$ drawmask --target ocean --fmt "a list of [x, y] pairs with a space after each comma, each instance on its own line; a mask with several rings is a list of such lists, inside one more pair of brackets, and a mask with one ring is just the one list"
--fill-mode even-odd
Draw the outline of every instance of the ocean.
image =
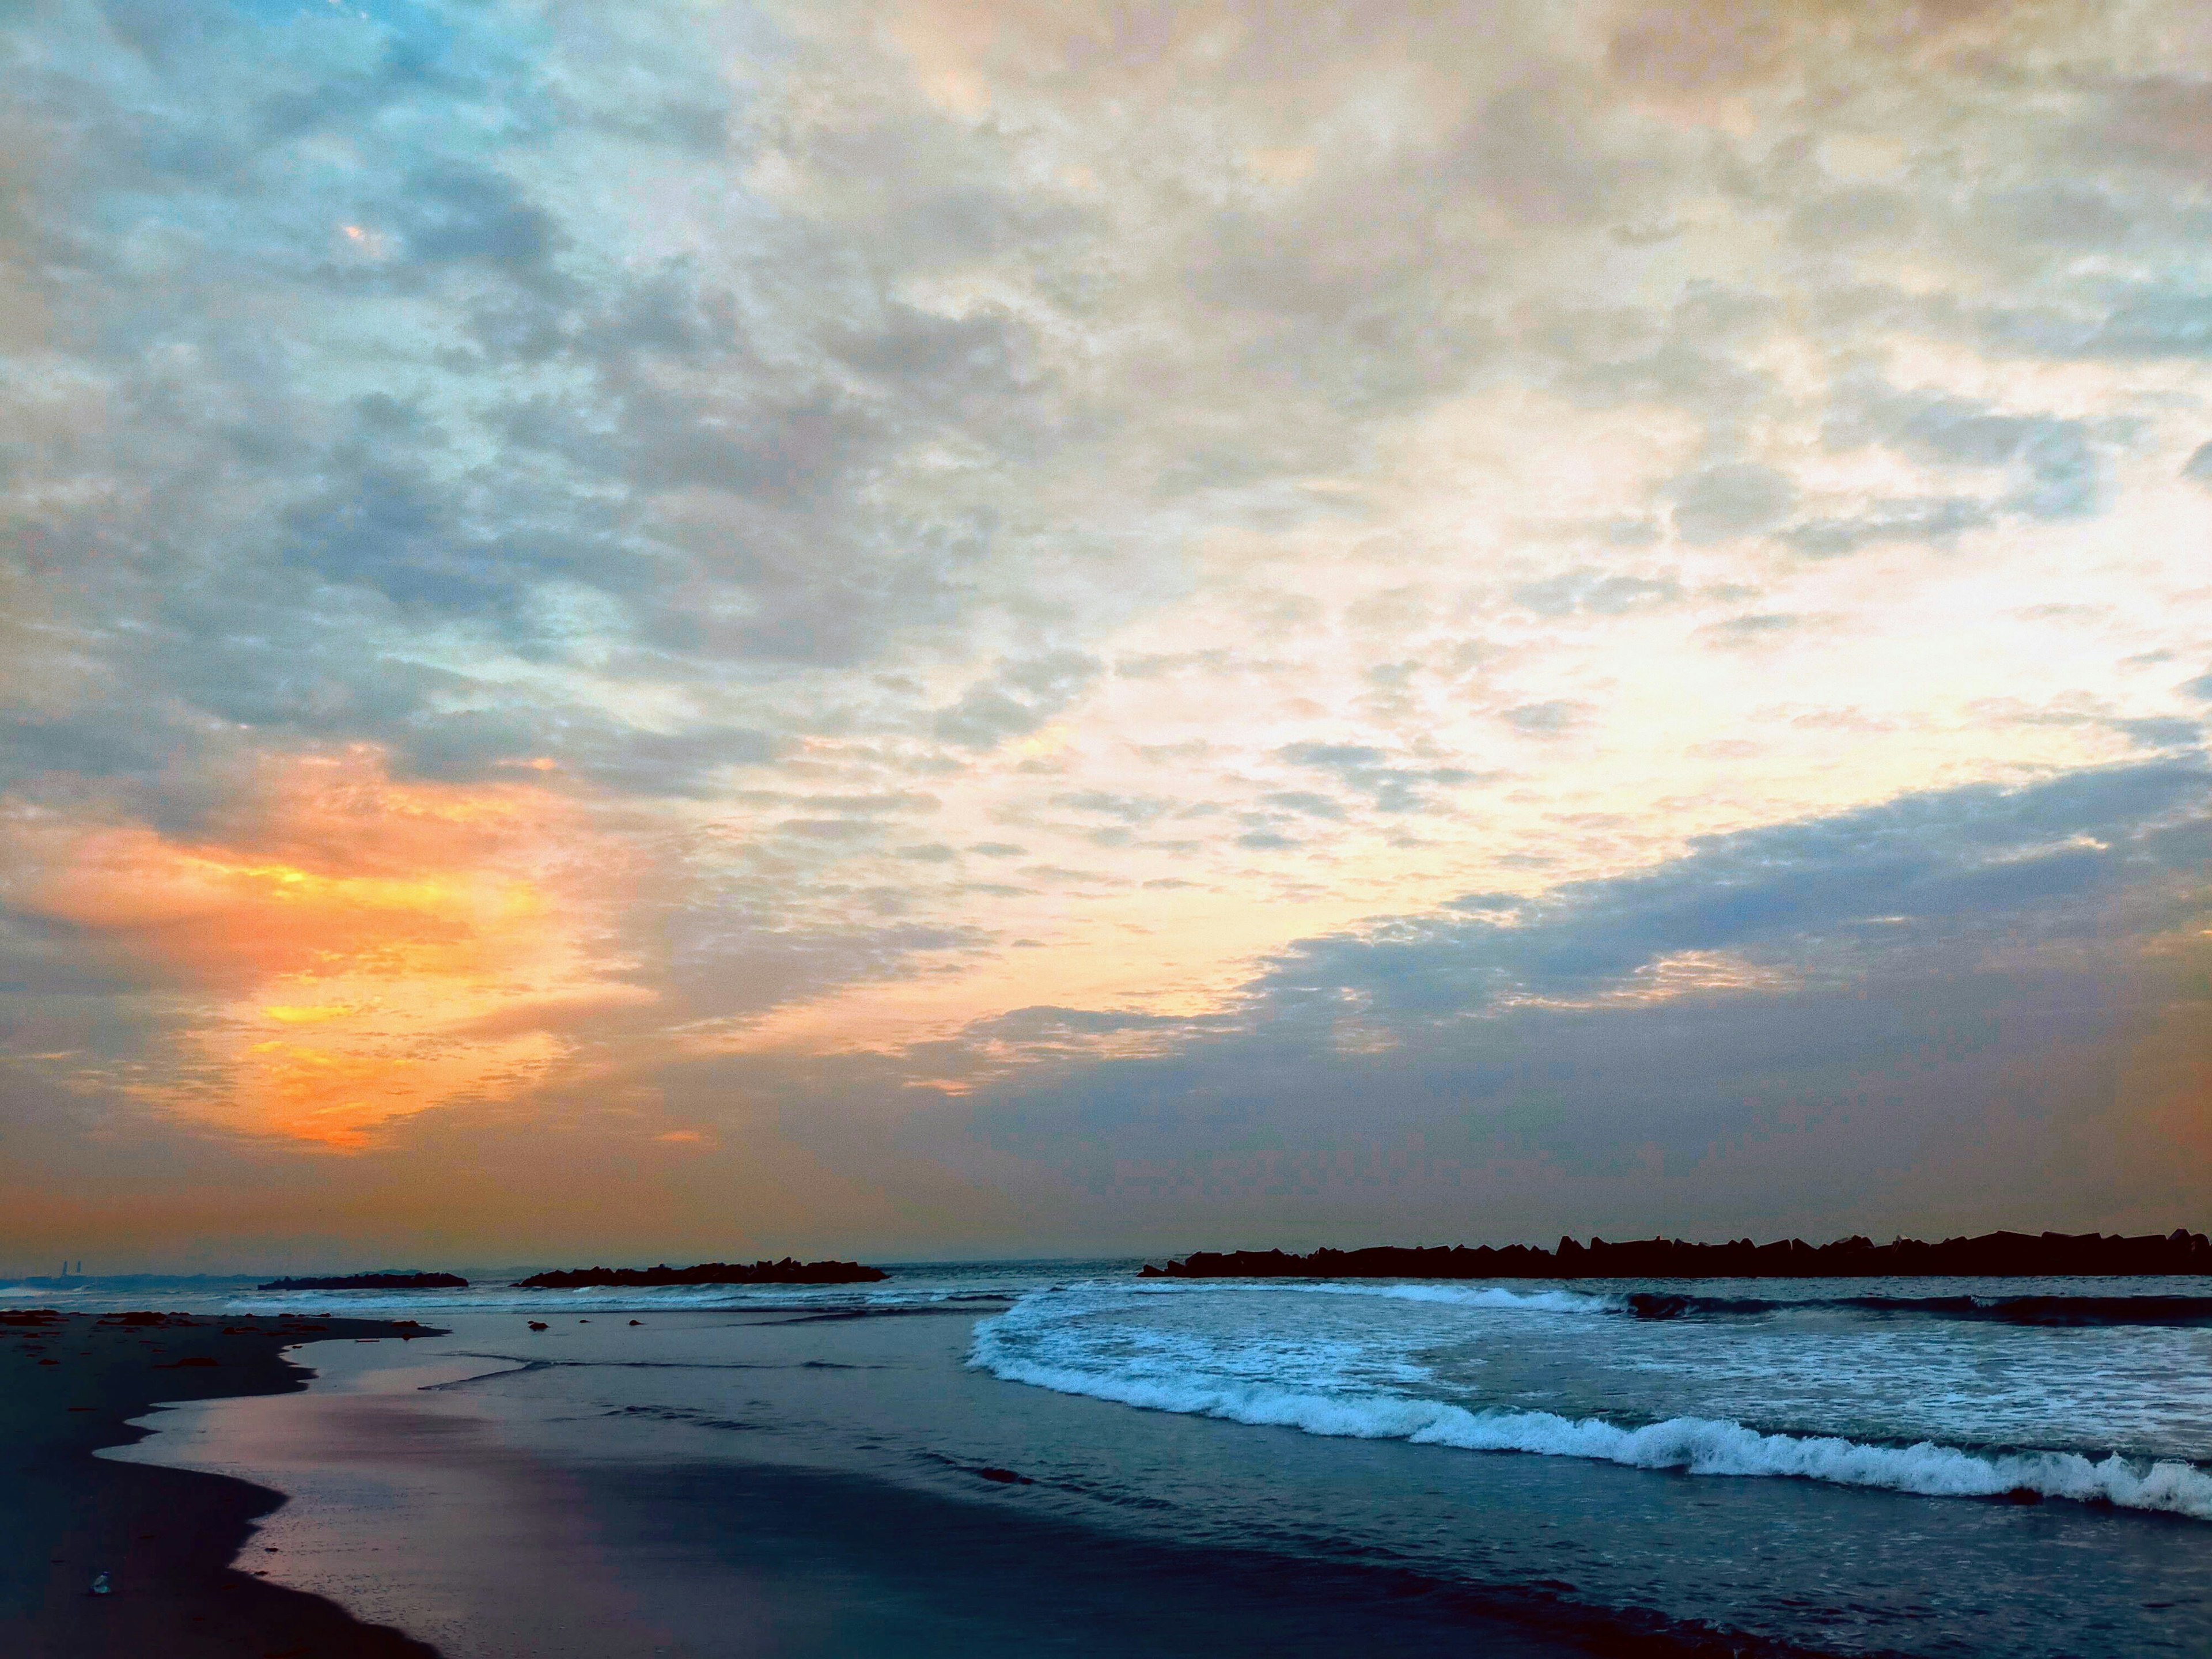
[[307, 1343], [296, 1356], [319, 1373], [306, 1394], [203, 1403], [155, 1413], [154, 1437], [115, 1455], [234, 1473], [292, 1495], [247, 1551], [255, 1569], [437, 1644], [453, 1659], [762, 1653], [1692, 1652], [2008, 1656], [2212, 1654], [2212, 1297], [2197, 1279], [1878, 1280], [1528, 1283], [1138, 1280], [1135, 1261], [907, 1265], [869, 1286], [568, 1291], [258, 1292], [246, 1280], [68, 1280], [0, 1287], [0, 1304], [380, 1314], [416, 1318], [450, 1334], [410, 1343]]

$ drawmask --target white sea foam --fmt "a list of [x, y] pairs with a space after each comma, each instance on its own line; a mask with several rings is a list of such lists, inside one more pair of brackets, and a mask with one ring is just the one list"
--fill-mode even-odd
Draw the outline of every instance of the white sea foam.
[[1395, 1300], [1440, 1304], [1505, 1310], [1583, 1314], [1620, 1311], [1628, 1306], [1624, 1298], [1567, 1291], [1516, 1291], [1496, 1287], [1470, 1287], [1446, 1285], [1406, 1283], [1375, 1286], [1335, 1284], [1315, 1287], [1328, 1293], [1371, 1295]]
[[2212, 1474], [2183, 1460], [2131, 1461], [2115, 1453], [2099, 1460], [2070, 1451], [2031, 1450], [1984, 1454], [1927, 1441], [1904, 1446], [1869, 1444], [1842, 1437], [1760, 1432], [1734, 1420], [1684, 1416], [1632, 1428], [1595, 1417], [1572, 1419], [1548, 1412], [1507, 1408], [1474, 1410], [1454, 1403], [1380, 1391], [1312, 1392], [1141, 1361], [1124, 1366], [1065, 1363], [1050, 1355], [1049, 1328], [1066, 1314], [1097, 1310], [1078, 1301], [1060, 1313], [1033, 1297], [1003, 1317], [978, 1324], [969, 1363], [1005, 1380], [1148, 1409], [1297, 1430], [1317, 1436], [1404, 1441], [1470, 1450], [1571, 1457], [1700, 1475], [1796, 1478], [1934, 1497], [1993, 1498], [2024, 1490], [2047, 1497], [2212, 1520]]
[[1318, 1295], [1361, 1297], [1497, 1310], [1570, 1313], [1607, 1313], [1626, 1309], [1626, 1297], [1562, 1290], [1517, 1291], [1497, 1286], [1429, 1282], [1330, 1280], [1153, 1280], [1129, 1287], [1142, 1295]]

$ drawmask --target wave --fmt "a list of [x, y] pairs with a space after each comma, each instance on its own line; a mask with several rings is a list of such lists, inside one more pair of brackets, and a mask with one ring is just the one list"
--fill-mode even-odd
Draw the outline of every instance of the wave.
[[1753, 1316], [1805, 1310], [1842, 1310], [1884, 1316], [1907, 1316], [2048, 1328], [2116, 1326], [2212, 1328], [2212, 1297], [2175, 1296], [2071, 1296], [2053, 1294], [2008, 1297], [1952, 1296], [1927, 1297], [1862, 1297], [1814, 1298], [1765, 1298], [1725, 1297], [1660, 1292], [1636, 1292], [1614, 1304], [1640, 1318], [1661, 1320], [1687, 1316]]
[[1628, 1297], [1565, 1290], [1528, 1291], [1429, 1282], [1210, 1280], [1147, 1280], [1133, 1285], [1105, 1281], [1107, 1288], [1137, 1296], [1341, 1296], [1474, 1307], [1503, 1310], [1577, 1313], [1617, 1312], [1627, 1310]]
[[2212, 1474], [2184, 1460], [2131, 1461], [2114, 1453], [2100, 1461], [2075, 1452], [2039, 1450], [1982, 1453], [1926, 1441], [1903, 1446], [1866, 1443], [1840, 1437], [1762, 1432], [1730, 1419], [1680, 1417], [1632, 1428], [1595, 1417], [1575, 1419], [1549, 1412], [1506, 1408], [1476, 1411], [1446, 1402], [1385, 1394], [1331, 1395], [1214, 1377], [1144, 1376], [1048, 1364], [1013, 1351], [999, 1320], [979, 1324], [968, 1363], [1004, 1380], [1152, 1410], [1299, 1430], [1320, 1437], [1399, 1440], [1468, 1450], [1570, 1457], [1702, 1476], [1794, 1478], [1931, 1497], [2070, 1500], [2212, 1521]]
[[1565, 1291], [1517, 1291], [1497, 1288], [1468, 1289], [1464, 1287], [1411, 1283], [1376, 1287], [1350, 1285], [1325, 1286], [1328, 1293], [1376, 1296], [1387, 1299], [1468, 1306], [1515, 1311], [1586, 1313], [1618, 1311], [1626, 1304], [1622, 1297]]

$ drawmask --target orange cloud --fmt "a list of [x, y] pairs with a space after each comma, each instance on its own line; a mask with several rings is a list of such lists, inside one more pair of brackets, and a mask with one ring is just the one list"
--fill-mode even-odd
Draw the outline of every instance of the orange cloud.
[[540, 1079], [576, 1048], [560, 1029], [583, 1013], [652, 999], [617, 981], [601, 940], [623, 888], [624, 861], [572, 800], [532, 782], [461, 786], [391, 781], [378, 750], [360, 749], [271, 766], [244, 823], [204, 840], [173, 839], [146, 825], [20, 819], [11, 827], [20, 908], [71, 928], [91, 954], [203, 999], [185, 1037], [215, 1061], [211, 1075], [164, 1097], [179, 1109], [245, 1128], [352, 1146], [380, 1121], [446, 1103], [507, 1097]]

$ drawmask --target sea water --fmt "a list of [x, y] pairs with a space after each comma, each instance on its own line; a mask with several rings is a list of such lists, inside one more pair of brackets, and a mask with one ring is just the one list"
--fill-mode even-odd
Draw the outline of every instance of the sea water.
[[1727, 1285], [1692, 1299], [1642, 1291], [1667, 1317], [1640, 1315], [1628, 1291], [1247, 1281], [1119, 1284], [1109, 1281], [1034, 1293], [978, 1330], [973, 1358], [1001, 1378], [1136, 1406], [1345, 1437], [1397, 1439], [1465, 1450], [1573, 1457], [1702, 1475], [1795, 1478], [1930, 1496], [2049, 1498], [2212, 1518], [2212, 1302], [2124, 1291], [2034, 1293], [2013, 1285], [1936, 1295], [1898, 1281], [1797, 1282], [1781, 1296]]
[[[649, 1652], [840, 1651], [837, 1633], [718, 1648], [737, 1613], [712, 1583], [743, 1577], [764, 1511], [713, 1502], [775, 1474], [787, 1516], [806, 1476], [1020, 1522], [1000, 1548], [1049, 1525], [1142, 1547], [1164, 1583], [1173, 1560], [1275, 1562], [1345, 1598], [1411, 1586], [1570, 1638], [1639, 1631], [1803, 1652], [2021, 1656], [2212, 1653], [2212, 1297], [2194, 1280], [1494, 1283], [1139, 1280], [1130, 1262], [902, 1267], [878, 1285], [651, 1291], [271, 1293], [206, 1285], [209, 1310], [405, 1313], [452, 1334], [412, 1345], [313, 1345], [301, 1356], [326, 1373], [309, 1395], [188, 1407], [132, 1454], [234, 1470], [301, 1495], [270, 1525], [278, 1574], [467, 1655], [497, 1652], [496, 1627], [571, 1595], [530, 1563], [566, 1553], [659, 1620]], [[472, 1504], [514, 1534], [408, 1563], [410, 1515], [465, 1535]], [[923, 1521], [882, 1548], [932, 1559]], [[436, 1447], [400, 1474], [400, 1447]], [[825, 1540], [854, 1523], [817, 1517]]]

